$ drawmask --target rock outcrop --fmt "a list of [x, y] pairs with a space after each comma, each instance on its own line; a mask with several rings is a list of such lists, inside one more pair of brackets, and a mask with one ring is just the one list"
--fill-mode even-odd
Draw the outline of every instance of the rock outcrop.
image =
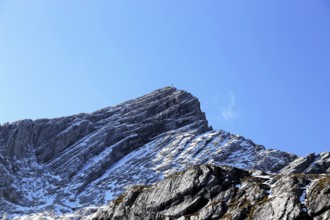
[[313, 153], [305, 157], [300, 157], [293, 161], [288, 165], [281, 170], [280, 172], [283, 174], [303, 173], [310, 174], [315, 174], [330, 173], [330, 154], [329, 152], [325, 152], [318, 155], [316, 155]]
[[174, 174], [166, 179], [151, 186], [135, 186], [119, 197], [110, 203], [108, 207], [99, 210], [92, 219], [98, 220], [115, 219], [185, 219], [193, 220], [220, 219], [257, 219], [262, 220], [273, 219], [300, 219], [329, 219], [330, 215], [329, 191], [330, 189], [330, 176], [314, 175], [303, 174], [299, 175], [266, 175], [254, 176], [250, 173], [236, 168], [228, 167], [219, 167], [211, 165], [202, 165], [192, 167], [182, 172]]

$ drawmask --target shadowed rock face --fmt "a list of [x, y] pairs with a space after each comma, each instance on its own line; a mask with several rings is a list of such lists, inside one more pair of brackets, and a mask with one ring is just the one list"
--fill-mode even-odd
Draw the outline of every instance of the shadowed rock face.
[[[227, 165], [248, 170], [254, 169], [266, 172], [286, 174], [301, 173], [329, 173], [329, 153], [299, 158], [295, 155], [263, 147], [246, 138], [220, 130], [216, 131], [209, 128], [205, 115], [201, 110], [199, 100], [189, 93], [172, 87], [166, 87], [136, 99], [128, 101], [116, 106], [107, 108], [88, 114], [80, 114], [72, 116], [52, 119], [26, 120], [0, 125], [0, 216], [5, 212], [9, 214], [9, 218], [36, 213], [53, 218], [58, 215], [71, 212], [87, 206], [106, 204], [123, 192], [128, 186], [152, 184], [188, 167], [197, 164]], [[315, 213], [326, 213], [322, 208]], [[79, 215], [85, 215], [83, 210]]]
[[243, 170], [229, 167], [219, 167], [211, 165], [201, 165], [192, 167], [182, 172], [173, 175], [166, 179], [151, 186], [137, 186], [133, 187], [115, 200], [111, 202], [109, 206], [100, 210], [95, 214], [94, 219], [102, 220], [109, 219], [188, 219], [192, 220], [217, 219], [258, 219], [262, 220], [269, 219], [329, 219], [330, 215], [329, 195], [330, 185], [330, 176], [326, 177], [321, 175], [307, 175], [309, 174], [283, 176], [284, 175], [263, 175], [255, 176]]

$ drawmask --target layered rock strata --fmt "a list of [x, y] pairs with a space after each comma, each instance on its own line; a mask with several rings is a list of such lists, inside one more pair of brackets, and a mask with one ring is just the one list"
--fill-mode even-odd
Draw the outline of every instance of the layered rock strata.
[[192, 167], [182, 172], [176, 173], [164, 180], [150, 186], [137, 186], [133, 187], [125, 193], [110, 203], [108, 207], [104, 208], [96, 213], [93, 219], [97, 220], [116, 219], [178, 219], [195, 220], [218, 219], [254, 219], [259, 220], [290, 219], [294, 220], [313, 219], [329, 219], [330, 215], [329, 190], [330, 192], [330, 176], [302, 174], [300, 175], [270, 175], [262, 174], [257, 176], [243, 170], [230, 167], [219, 167], [211, 165], [201, 165]]

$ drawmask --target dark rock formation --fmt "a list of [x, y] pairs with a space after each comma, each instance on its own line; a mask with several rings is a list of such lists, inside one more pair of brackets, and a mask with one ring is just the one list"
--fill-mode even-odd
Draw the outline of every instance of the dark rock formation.
[[182, 172], [173, 175], [162, 181], [150, 186], [137, 186], [133, 187], [125, 193], [110, 203], [108, 207], [98, 211], [95, 215], [93, 219], [97, 220], [114, 219], [187, 219], [193, 220], [216, 219], [261, 219], [259, 220], [274, 219], [329, 219], [330, 215], [329, 190], [330, 192], [330, 177], [325, 177], [321, 175], [310, 175], [306, 174], [296, 175], [271, 175], [253, 176], [249, 173], [243, 170], [229, 167], [218, 167], [211, 165], [201, 165], [192, 167]]

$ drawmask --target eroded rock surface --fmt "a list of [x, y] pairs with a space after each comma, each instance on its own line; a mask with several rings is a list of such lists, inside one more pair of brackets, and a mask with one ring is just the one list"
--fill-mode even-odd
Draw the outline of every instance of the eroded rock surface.
[[288, 165], [281, 170], [280, 172], [283, 174], [304, 173], [311, 174], [315, 174], [330, 173], [330, 154], [329, 152], [325, 152], [318, 155], [316, 155], [313, 153], [305, 157], [300, 157], [293, 161]]
[[271, 219], [321, 219], [325, 220], [330, 218], [329, 192], [330, 188], [330, 176], [302, 174], [300, 175], [266, 175], [254, 176], [250, 173], [236, 168], [228, 167], [219, 167], [211, 165], [201, 165], [192, 167], [182, 172], [173, 175], [162, 181], [150, 186], [137, 186], [133, 187], [115, 200], [111, 202], [109, 206], [99, 210], [92, 219], [98, 220], [113, 219], [188, 219], [192, 220], [217, 219], [258, 219], [262, 220]]

